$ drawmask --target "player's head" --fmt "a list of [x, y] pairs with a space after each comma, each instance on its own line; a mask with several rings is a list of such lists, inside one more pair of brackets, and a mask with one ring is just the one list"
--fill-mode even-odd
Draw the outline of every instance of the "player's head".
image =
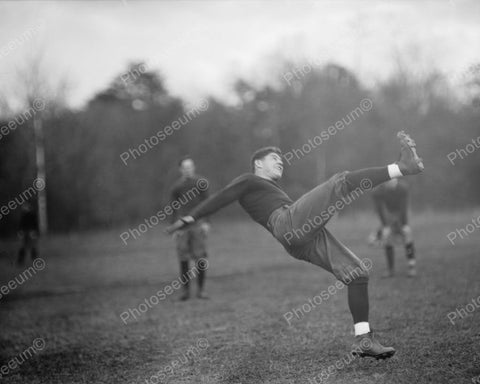
[[182, 176], [187, 177], [193, 177], [195, 174], [195, 166], [194, 162], [192, 158], [188, 156], [186, 156], [179, 160], [179, 168], [182, 175]]
[[281, 179], [283, 172], [283, 166], [282, 155], [281, 150], [277, 147], [270, 146], [261, 148], [254, 152], [251, 159], [251, 166], [253, 173], [258, 175], [264, 177], [274, 180]]

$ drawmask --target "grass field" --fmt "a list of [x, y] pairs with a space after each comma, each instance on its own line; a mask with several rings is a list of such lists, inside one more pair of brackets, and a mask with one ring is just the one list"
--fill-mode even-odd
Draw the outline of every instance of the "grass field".
[[[289, 257], [267, 232], [252, 222], [214, 221], [209, 243], [210, 254], [207, 286], [211, 299], [178, 302], [180, 291], [175, 291], [140, 315], [123, 322], [119, 316], [129, 309], [137, 308], [158, 291], [171, 285], [177, 274], [177, 262], [172, 241], [157, 228], [125, 246], [118, 236], [122, 230], [55, 236], [42, 241], [41, 256], [46, 262], [22, 284], [0, 299], [0, 383], [245, 383], [473, 383], [480, 374], [480, 309], [451, 323], [447, 314], [465, 306], [480, 296], [480, 230], [453, 245], [446, 239], [446, 234], [471, 222], [474, 212], [461, 214], [424, 214], [412, 217], [417, 246], [419, 275], [416, 279], [407, 279], [403, 249], [397, 248], [397, 276], [392, 279], [379, 278], [385, 269], [383, 252], [366, 246], [365, 238], [375, 225], [373, 217], [361, 215], [341, 218], [331, 223], [332, 232], [362, 258], [368, 257], [372, 262], [370, 291], [371, 301], [371, 324], [382, 340], [398, 349], [396, 355], [388, 361], [348, 360], [347, 354], [352, 341], [351, 318], [347, 308], [346, 289], [341, 289], [300, 318], [293, 318], [289, 327], [284, 315], [335, 284], [335, 279], [323, 270]], [[11, 265], [16, 243], [2, 243], [0, 265], [2, 287], [25, 270]]]

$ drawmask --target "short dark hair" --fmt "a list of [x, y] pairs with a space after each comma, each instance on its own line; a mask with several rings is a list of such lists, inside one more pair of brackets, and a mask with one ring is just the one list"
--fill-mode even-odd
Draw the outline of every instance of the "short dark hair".
[[192, 157], [188, 155], [184, 155], [186, 156], [181, 157], [179, 161], [178, 162], [178, 166], [180, 167], [185, 160], [190, 160], [194, 161]]
[[258, 160], [263, 159], [263, 158], [271, 153], [275, 153], [279, 155], [280, 156], [282, 156], [282, 152], [281, 152], [280, 148], [273, 146], [266, 146], [268, 147], [263, 147], [259, 149], [254, 152], [251, 158], [251, 170], [254, 171], [255, 169], [255, 161]]

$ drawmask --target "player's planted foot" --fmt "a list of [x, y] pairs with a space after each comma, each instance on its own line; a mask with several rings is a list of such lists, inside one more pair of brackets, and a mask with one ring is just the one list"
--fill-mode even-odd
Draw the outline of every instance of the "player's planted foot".
[[422, 159], [417, 155], [415, 141], [407, 134], [403, 131], [399, 131], [397, 135], [400, 141], [401, 149], [401, 153], [399, 161], [396, 162], [402, 174], [407, 175], [417, 174], [423, 171], [424, 167]]
[[395, 349], [391, 347], [385, 347], [381, 345], [379, 341], [374, 338], [373, 331], [365, 334], [355, 337], [355, 341], [352, 347], [352, 355], [356, 356], [365, 357], [372, 357], [376, 359], [386, 359], [392, 357], [395, 353]]
[[184, 291], [179, 300], [181, 301], [185, 301], [189, 299], [190, 298], [190, 294], [188, 290], [184, 290]]

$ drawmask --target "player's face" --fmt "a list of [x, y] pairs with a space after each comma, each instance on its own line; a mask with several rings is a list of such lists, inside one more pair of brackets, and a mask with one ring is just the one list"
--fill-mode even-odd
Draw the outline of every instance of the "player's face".
[[281, 178], [283, 173], [283, 162], [281, 156], [276, 153], [270, 153], [261, 160], [264, 175], [268, 177], [273, 180], [277, 180]]
[[181, 164], [180, 169], [182, 176], [187, 177], [193, 177], [195, 174], [195, 166], [193, 160], [189, 159], [185, 159]]

